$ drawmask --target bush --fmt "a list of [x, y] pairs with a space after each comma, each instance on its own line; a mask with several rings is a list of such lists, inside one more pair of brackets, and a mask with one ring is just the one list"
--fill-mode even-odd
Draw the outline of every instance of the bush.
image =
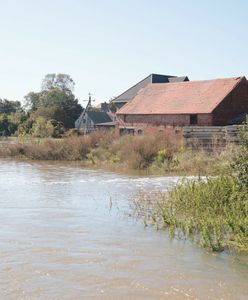
[[189, 181], [183, 182], [169, 192], [168, 195], [163, 195], [158, 205], [155, 215], [156, 222], [164, 228], [168, 228], [171, 237], [176, 236], [180, 238], [184, 237], [195, 240], [202, 246], [216, 251], [220, 251], [226, 248], [237, 248], [243, 250], [248, 251], [248, 198], [240, 186], [236, 178], [228, 176], [221, 176], [216, 178], [208, 178], [207, 180]]
[[242, 186], [247, 190], [248, 190], [248, 131], [247, 126], [245, 127], [243, 127], [241, 131], [241, 147], [238, 153], [235, 157], [234, 159], [233, 168], [237, 174], [239, 180]]

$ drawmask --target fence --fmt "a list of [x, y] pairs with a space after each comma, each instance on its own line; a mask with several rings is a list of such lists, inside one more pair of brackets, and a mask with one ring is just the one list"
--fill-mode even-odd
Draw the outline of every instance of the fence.
[[208, 151], [220, 150], [220, 151], [225, 149], [227, 145], [233, 144], [235, 145], [240, 144], [240, 131], [241, 125], [232, 125], [230, 126], [187, 126], [183, 128], [183, 134], [184, 142], [187, 148], [194, 150], [201, 149]]

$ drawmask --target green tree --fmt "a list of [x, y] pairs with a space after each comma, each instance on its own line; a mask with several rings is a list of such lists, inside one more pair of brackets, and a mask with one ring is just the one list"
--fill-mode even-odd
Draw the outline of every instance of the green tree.
[[40, 95], [40, 93], [31, 92], [29, 93], [25, 96], [24, 95], [25, 103], [24, 105], [27, 110], [32, 112], [33, 111], [37, 110], [39, 106], [40, 100], [39, 101]]
[[75, 83], [71, 77], [67, 74], [63, 74], [59, 73], [60, 74], [56, 74], [52, 73], [54, 74], [47, 74], [43, 80], [42, 83], [41, 90], [44, 91], [53, 89], [57, 88], [67, 93], [72, 93], [74, 90]]
[[0, 135], [7, 136], [14, 135], [17, 130], [17, 124], [16, 124], [10, 120], [8, 115], [4, 114], [1, 114], [0, 117]]
[[22, 109], [20, 101], [12, 101], [5, 99], [0, 99], [0, 113], [8, 114], [20, 112], [22, 111]]
[[42, 91], [38, 93], [30, 92], [25, 98], [26, 106], [29, 110], [31, 114], [31, 118], [36, 118], [40, 116], [48, 120], [52, 119], [63, 124], [66, 129], [73, 128], [75, 120], [76, 120], [82, 111], [82, 106], [78, 102], [78, 98], [77, 100], [72, 92], [74, 87], [74, 83], [70, 76], [65, 74], [48, 74], [44, 79], [42, 85]]
[[35, 121], [32, 127], [32, 131], [31, 132], [34, 137], [38, 137], [42, 138], [49, 137], [53, 136], [54, 131], [54, 127], [52, 123], [49, 121], [40, 116]]

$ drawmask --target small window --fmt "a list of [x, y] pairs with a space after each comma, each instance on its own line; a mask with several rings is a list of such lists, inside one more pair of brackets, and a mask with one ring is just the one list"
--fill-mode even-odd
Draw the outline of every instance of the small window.
[[144, 131], [140, 129], [137, 131], [138, 135], [144, 135]]
[[127, 132], [129, 135], [134, 135], [134, 129], [128, 129]]
[[122, 128], [119, 130], [120, 137], [121, 136], [127, 133], [126, 129]]
[[198, 119], [196, 114], [192, 114], [191, 116], [190, 114], [190, 124], [192, 125], [196, 125], [198, 123]]
[[127, 120], [127, 115], [123, 115], [123, 119], [125, 123]]

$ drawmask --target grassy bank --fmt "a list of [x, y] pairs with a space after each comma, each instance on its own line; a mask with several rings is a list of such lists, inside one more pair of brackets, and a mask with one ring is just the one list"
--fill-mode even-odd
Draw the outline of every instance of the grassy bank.
[[[216, 251], [220, 251], [226, 249], [235, 249], [248, 252], [248, 132], [243, 134], [243, 143], [238, 152], [233, 156], [229, 173], [215, 177], [193, 180], [184, 180], [173, 189], [166, 194], [150, 195], [142, 195], [138, 204], [141, 202], [140, 211], [146, 211], [146, 215], [149, 216], [149, 220], [159, 228], [168, 229], [169, 235], [172, 237], [194, 240], [203, 247]], [[157, 201], [153, 200], [157, 197]]]
[[62, 139], [32, 139], [18, 140], [0, 144], [0, 157], [39, 160], [70, 161], [80, 161], [84, 166], [98, 168], [102, 168], [115, 171], [126, 172], [134, 171], [149, 174], [176, 174], [189, 175], [187, 174], [200, 175], [212, 174], [214, 175], [228, 172], [233, 151], [233, 148], [221, 153], [207, 154], [201, 151], [193, 153], [184, 149], [181, 138], [174, 135], [168, 136], [159, 135], [155, 136], [124, 136], [117, 139], [112, 133], [103, 133], [97, 132], [90, 135], [75, 137], [70, 137]]

